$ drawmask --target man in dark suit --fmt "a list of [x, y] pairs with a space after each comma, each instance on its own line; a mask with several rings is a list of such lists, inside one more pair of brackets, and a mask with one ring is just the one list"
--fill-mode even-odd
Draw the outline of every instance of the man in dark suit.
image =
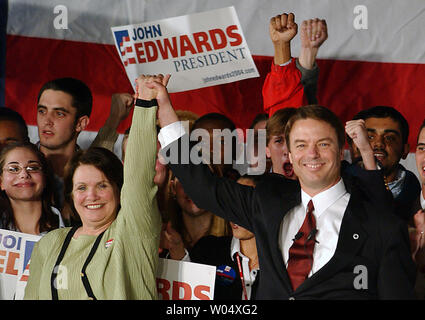
[[[256, 238], [261, 272], [256, 299], [414, 299], [413, 286], [415, 278], [415, 267], [411, 258], [406, 225], [394, 215], [391, 197], [385, 190], [382, 175], [379, 171], [362, 171], [356, 177], [341, 178], [340, 169], [345, 136], [344, 129], [339, 120], [329, 109], [319, 106], [300, 107], [288, 123], [285, 137], [289, 148], [291, 161], [299, 181], [288, 180], [279, 175], [268, 175], [254, 188], [239, 185], [233, 181], [214, 176], [204, 164], [195, 165], [191, 163], [170, 163], [171, 169], [180, 180], [188, 194], [197, 205], [208, 210], [253, 232]], [[166, 90], [160, 83], [154, 81], [146, 84], [146, 89], [157, 90], [158, 118], [162, 129], [159, 135], [164, 157], [169, 160], [180, 160], [180, 149], [189, 138], [184, 132], [173, 109]]]
[[417, 143], [415, 155], [417, 169], [421, 183], [421, 190], [413, 206], [411, 214], [413, 217], [413, 223], [414, 227], [410, 230], [412, 254], [415, 260], [417, 267], [417, 276], [415, 288], [415, 293], [419, 299], [425, 299], [425, 210], [425, 135], [425, 120], [424, 120], [418, 132]]

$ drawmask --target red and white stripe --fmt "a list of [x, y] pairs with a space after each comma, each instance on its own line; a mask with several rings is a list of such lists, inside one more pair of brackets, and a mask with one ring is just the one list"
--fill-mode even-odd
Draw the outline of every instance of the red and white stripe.
[[[235, 7], [246, 39], [260, 74], [259, 78], [249, 79], [233, 83], [172, 94], [173, 102], [176, 108], [193, 111], [200, 115], [210, 112], [221, 112], [230, 117], [238, 127], [246, 128], [258, 112], [262, 112], [261, 88], [270, 67], [273, 51], [268, 32], [268, 22], [271, 16], [284, 12], [294, 12], [298, 23], [305, 19], [317, 17], [326, 19], [330, 36], [320, 50], [318, 63], [320, 70], [318, 101], [337, 113], [344, 122], [360, 110], [375, 105], [390, 105], [395, 107], [408, 119], [411, 130], [409, 142], [413, 151], [416, 141], [417, 131], [425, 116], [423, 87], [425, 83], [425, 44], [421, 36], [424, 25], [425, 5], [424, 0], [364, 0], [360, 3], [368, 9], [368, 30], [356, 30], [353, 25], [356, 14], [353, 10], [358, 3], [350, 0], [288, 0], [283, 3], [278, 0], [244, 2], [221, 0], [209, 1], [181, 0], [177, 1], [161, 0], [152, 1], [76, 0], [66, 2], [68, 13], [68, 30], [56, 30], [53, 25], [55, 5], [64, 5], [62, 0], [9, 0], [6, 73], [6, 105], [19, 111], [30, 125], [36, 125], [36, 98], [41, 85], [50, 79], [67, 76], [79, 78], [88, 84], [94, 94], [94, 106], [88, 130], [94, 132], [102, 126], [109, 114], [110, 98], [113, 92], [131, 92], [132, 88], [116, 51], [110, 27], [145, 22], [225, 7], [231, 5]], [[299, 35], [291, 42], [293, 55], [297, 56], [299, 52]], [[128, 118], [118, 129], [122, 132], [131, 124]], [[91, 138], [96, 133], [86, 133], [81, 139]], [[131, 52], [125, 51], [125, 56], [131, 59]]]

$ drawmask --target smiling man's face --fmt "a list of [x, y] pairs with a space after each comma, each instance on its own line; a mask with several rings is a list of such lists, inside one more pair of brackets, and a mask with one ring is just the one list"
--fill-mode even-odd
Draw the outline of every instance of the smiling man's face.
[[302, 188], [305, 192], [312, 196], [326, 190], [336, 184], [340, 179], [340, 168], [342, 156], [342, 150], [339, 146], [336, 131], [330, 124], [324, 121], [312, 119], [302, 119], [295, 122], [290, 132], [290, 151], [289, 155], [295, 173], [298, 177]]
[[365, 120], [365, 123], [372, 149], [375, 157], [379, 160], [382, 165], [388, 181], [393, 181], [397, 174], [397, 168], [400, 160], [406, 158], [409, 151], [409, 145], [403, 143], [403, 139], [401, 129], [399, 123], [390, 117], [380, 118], [371, 117]]

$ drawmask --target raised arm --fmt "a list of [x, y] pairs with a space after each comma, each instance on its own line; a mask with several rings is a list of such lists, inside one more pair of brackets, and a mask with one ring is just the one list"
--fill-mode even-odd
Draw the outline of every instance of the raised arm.
[[[157, 107], [153, 106], [148, 108], [136, 106], [133, 115], [132, 123], [128, 139], [127, 146], [126, 156], [124, 164], [124, 182], [121, 193], [121, 210], [117, 218], [125, 221], [127, 231], [139, 235], [143, 238], [153, 238], [157, 239], [159, 245], [159, 239], [161, 224], [161, 220], [156, 198], [157, 187], [154, 183], [155, 167], [155, 162], [157, 150], [157, 143], [156, 120]], [[146, 87], [146, 82], [154, 80], [148, 77], [140, 76], [137, 80], [138, 89], [137, 98], [142, 100], [149, 101], [156, 97], [156, 92]]]
[[[169, 166], [182, 184], [186, 193], [194, 202], [199, 207], [209, 211], [227, 220], [232, 221], [252, 231], [252, 215], [253, 209], [251, 204], [254, 192], [253, 188], [237, 184], [229, 179], [218, 177], [211, 172], [206, 164], [201, 163], [195, 166], [189, 158], [188, 154], [193, 156], [195, 152], [191, 148], [196, 142], [192, 142], [189, 148], [184, 148], [185, 143], [189, 143], [189, 137], [184, 131], [172, 106], [165, 86], [157, 82], [147, 84], [158, 91], [157, 98], [159, 108], [158, 113], [159, 124], [162, 128], [159, 135], [159, 139], [162, 147], [161, 151], [165, 159], [169, 161]], [[188, 161], [183, 163], [182, 158], [182, 154]]]
[[327, 30], [327, 26], [326, 21], [316, 18], [303, 21], [301, 25], [300, 40], [301, 38], [301, 49], [300, 54], [298, 59], [300, 64], [304, 69], [311, 70], [315, 67], [316, 59], [320, 46], [324, 43], [328, 36]]
[[363, 163], [365, 170], [376, 170], [377, 168], [374, 156], [373, 151], [368, 138], [368, 134], [366, 129], [365, 122], [362, 118], [357, 120], [352, 120], [347, 122], [345, 127], [347, 135], [353, 140], [354, 145], [359, 151], [362, 158]]
[[291, 58], [290, 41], [294, 38], [297, 33], [298, 26], [295, 22], [295, 17], [293, 13], [288, 14], [284, 13], [283, 14], [272, 17], [269, 24], [269, 30], [270, 38], [273, 44], [274, 48], [274, 65], [280, 65], [288, 62]]
[[116, 93], [112, 95], [110, 113], [103, 127], [99, 131], [91, 145], [91, 147], [102, 147], [107, 149], [113, 152], [114, 146], [116, 141], [118, 137], [117, 129], [121, 121], [127, 118], [131, 111], [133, 107], [134, 103], [133, 104], [134, 99], [132, 95], [128, 93]]
[[301, 47], [299, 56], [296, 62], [297, 69], [301, 72], [301, 83], [304, 89], [305, 96], [308, 104], [318, 104], [317, 93], [317, 86], [319, 75], [319, 69], [316, 62], [316, 58], [320, 47], [328, 37], [326, 21], [316, 18], [303, 21], [301, 25], [300, 32]]
[[270, 19], [269, 24], [269, 35], [274, 48], [274, 57], [270, 72], [267, 74], [262, 90], [264, 105], [264, 110], [271, 116], [276, 111], [282, 108], [289, 107], [297, 107], [306, 104], [303, 89], [301, 82], [301, 73], [296, 67], [295, 60], [291, 60], [290, 41], [294, 38], [297, 33], [298, 28], [295, 22], [295, 17], [293, 13], [283, 13]]
[[[309, 104], [317, 104], [317, 99], [316, 95], [319, 70], [316, 62], [316, 58], [320, 47], [328, 37], [326, 21], [316, 18], [303, 21], [300, 32], [301, 46], [300, 57], [291, 61], [290, 42], [295, 35], [293, 26], [284, 28], [281, 25], [285, 22], [289, 25], [296, 25], [293, 14], [291, 13], [273, 17], [270, 22], [270, 36], [274, 46], [275, 53], [274, 58], [270, 73], [267, 76], [263, 88], [264, 109], [270, 116], [276, 111], [283, 108], [292, 107], [298, 107]], [[281, 27], [281, 32], [276, 31], [277, 27]], [[280, 25], [276, 22], [280, 20]]]

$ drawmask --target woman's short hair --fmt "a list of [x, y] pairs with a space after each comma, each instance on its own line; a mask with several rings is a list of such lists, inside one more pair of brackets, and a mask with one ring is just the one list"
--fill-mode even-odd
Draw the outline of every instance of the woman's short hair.
[[116, 189], [118, 196], [120, 195], [123, 183], [123, 165], [119, 158], [114, 153], [107, 149], [99, 147], [92, 147], [86, 150], [81, 150], [75, 153], [67, 165], [65, 170], [64, 185], [65, 198], [72, 210], [73, 218], [79, 221], [79, 216], [73, 204], [72, 194], [73, 186], [73, 179], [76, 169], [81, 165], [91, 165], [93, 166], [103, 173], [108, 180]]

